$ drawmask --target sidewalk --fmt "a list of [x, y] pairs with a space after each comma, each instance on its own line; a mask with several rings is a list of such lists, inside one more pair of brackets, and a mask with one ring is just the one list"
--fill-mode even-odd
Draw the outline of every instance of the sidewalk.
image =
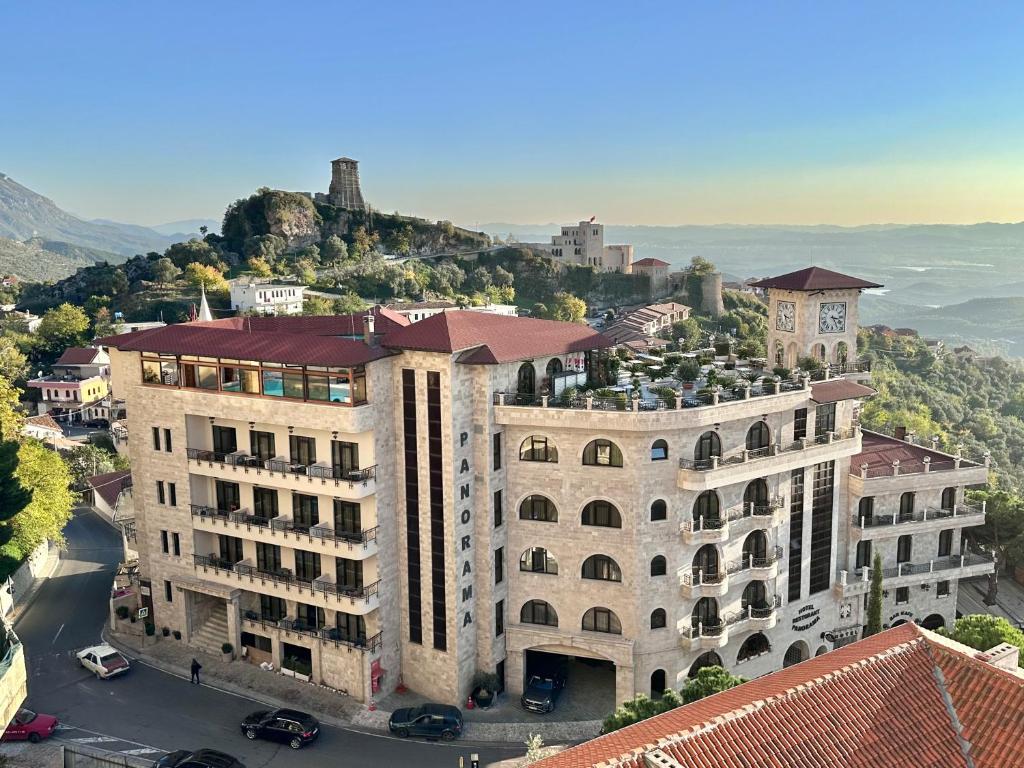
[[1016, 626], [1024, 626], [1024, 587], [1005, 574], [1000, 574], [995, 605], [989, 606], [984, 604], [983, 599], [989, 589], [987, 576], [960, 581], [957, 609], [964, 615], [979, 613], [985, 613], [1006, 618]]
[[[189, 667], [193, 656], [202, 664], [201, 680], [203, 684], [255, 700], [271, 708], [284, 707], [298, 708], [309, 712], [328, 725], [374, 733], [386, 733], [390, 710], [382, 708], [371, 711], [364, 705], [330, 688], [296, 680], [240, 660], [225, 662], [219, 655], [188, 646], [182, 641], [161, 637], [155, 644], [143, 646], [139, 637], [112, 632], [108, 627], [104, 628], [103, 639], [128, 655], [167, 673], [185, 679], [190, 679]], [[600, 729], [600, 721], [577, 721], [509, 722], [490, 720], [508, 706], [506, 701], [503, 706], [493, 708], [487, 712], [466, 712], [464, 738], [468, 741], [524, 744], [531, 734], [539, 733], [547, 744], [574, 742], [593, 737]], [[414, 706], [425, 700], [421, 696], [411, 694], [390, 694], [387, 700], [390, 706]], [[485, 717], [488, 721], [475, 720], [476, 715]], [[517, 714], [507, 710], [509, 716]]]
[[47, 551], [47, 558], [41, 570], [26, 593], [18, 600], [16, 594], [14, 604], [11, 610], [5, 617], [7, 622], [13, 627], [31, 604], [42, 586], [54, 573], [59, 565], [61, 557], [61, 547], [51, 544]]

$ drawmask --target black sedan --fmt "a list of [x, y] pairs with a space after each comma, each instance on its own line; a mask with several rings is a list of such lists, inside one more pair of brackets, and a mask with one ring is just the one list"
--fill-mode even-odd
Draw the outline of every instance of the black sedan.
[[551, 673], [537, 674], [532, 675], [527, 682], [524, 692], [521, 698], [521, 704], [524, 709], [541, 713], [548, 713], [554, 710], [558, 698], [565, 685], [566, 677], [562, 671], [558, 670]]
[[162, 757], [153, 764], [153, 768], [177, 768], [181, 767], [194, 768], [245, 768], [244, 764], [228, 754], [213, 749], [200, 749], [195, 751], [189, 750], [177, 750]]
[[276, 710], [261, 710], [248, 715], [241, 723], [242, 733], [250, 740], [261, 738], [288, 744], [293, 749], [299, 749], [315, 740], [319, 734], [319, 722], [309, 714], [289, 709], [278, 709]]

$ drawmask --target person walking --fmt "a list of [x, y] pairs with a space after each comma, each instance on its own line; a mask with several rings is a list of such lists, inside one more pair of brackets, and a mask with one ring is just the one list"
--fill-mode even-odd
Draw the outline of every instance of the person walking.
[[193, 658], [191, 664], [191, 678], [190, 682], [196, 684], [200, 684], [199, 674], [202, 666], [197, 659]]

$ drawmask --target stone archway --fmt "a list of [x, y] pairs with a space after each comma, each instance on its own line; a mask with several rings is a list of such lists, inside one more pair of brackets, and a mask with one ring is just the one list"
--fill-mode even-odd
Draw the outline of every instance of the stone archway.
[[934, 631], [945, 627], [945, 618], [940, 614], [930, 614], [919, 625], [926, 629]]
[[789, 667], [804, 661], [810, 658], [810, 649], [806, 642], [799, 640], [790, 645], [784, 654], [783, 667]]

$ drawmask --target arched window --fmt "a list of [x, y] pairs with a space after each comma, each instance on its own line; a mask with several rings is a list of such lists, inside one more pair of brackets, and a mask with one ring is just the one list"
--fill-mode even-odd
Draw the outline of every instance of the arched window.
[[694, 452], [694, 460], [696, 464], [708, 463], [712, 456], [720, 458], [722, 454], [721, 447], [721, 442], [717, 432], [709, 431], [701, 435], [696, 444]]
[[828, 652], [828, 648], [825, 644], [818, 647], [815, 653], [815, 656], [820, 656]]
[[517, 393], [527, 395], [536, 395], [536, 373], [532, 362], [525, 362], [520, 366], [517, 377]]
[[874, 505], [874, 497], [867, 496], [860, 499], [858, 507], [858, 518], [864, 521], [864, 525], [870, 525], [873, 523]]
[[554, 377], [563, 372], [563, 365], [561, 359], [557, 358], [553, 358], [547, 363], [546, 370], [546, 374], [550, 385], [553, 385]]
[[719, 617], [717, 599], [709, 597], [703, 597], [698, 600], [691, 615], [692, 626], [697, 628], [698, 624], [705, 626], [717, 626], [720, 621]]
[[769, 496], [768, 486], [765, 479], [760, 478], [750, 482], [745, 488], [743, 498], [744, 504], [747, 509], [754, 508], [762, 508], [768, 506]]
[[957, 491], [956, 487], [947, 487], [942, 491], [941, 500], [941, 508], [945, 510], [952, 510], [955, 508]]
[[763, 530], [758, 529], [751, 532], [746, 538], [743, 545], [742, 556], [743, 564], [750, 567], [752, 562], [754, 568], [764, 564], [768, 557], [768, 547], [767, 536]]
[[650, 574], [652, 577], [657, 576], [664, 576], [667, 572], [667, 565], [666, 558], [661, 555], [657, 555], [651, 560], [650, 569]]
[[746, 440], [746, 448], [749, 450], [757, 450], [767, 448], [770, 443], [770, 434], [768, 426], [764, 421], [758, 421], [748, 429]]
[[586, 631], [601, 632], [611, 634], [622, 634], [620, 621], [614, 612], [606, 608], [600, 607], [595, 607], [590, 609], [584, 614], [582, 622], [582, 629]]
[[558, 518], [557, 509], [551, 500], [541, 495], [532, 495], [524, 499], [519, 508], [519, 518], [522, 520], [528, 520], [550, 522], [557, 522]]
[[588, 503], [584, 508], [582, 512], [582, 525], [617, 528], [622, 528], [622, 523], [620, 514], [618, 510], [614, 505], [607, 501], [601, 500], [597, 500]]
[[661, 608], [657, 608], [652, 611], [650, 618], [650, 625], [651, 629], [656, 629], [665, 628], [667, 625], [666, 611]]
[[521, 623], [534, 624], [558, 627], [558, 618], [556, 612], [547, 602], [540, 600], [531, 600], [524, 604], [521, 610], [520, 619]]
[[714, 545], [706, 544], [701, 547], [694, 556], [692, 563], [692, 575], [697, 576], [699, 572], [702, 576], [702, 580], [706, 581], [711, 577], [717, 576], [719, 569], [719, 557], [718, 552]]
[[599, 554], [590, 556], [583, 562], [581, 570], [581, 578], [595, 580], [621, 582], [622, 578], [621, 574], [621, 570], [616, 562], [608, 556]]
[[763, 609], [768, 608], [768, 602], [767, 589], [764, 581], [751, 581], [744, 589], [741, 599], [741, 607], [745, 612], [748, 607], [756, 609]]
[[845, 365], [848, 361], [848, 347], [847, 342], [841, 341], [836, 345], [835, 362], [841, 365]]
[[659, 499], [652, 502], [650, 510], [650, 517], [651, 521], [663, 521], [667, 519], [667, 505], [665, 501], [661, 499]]
[[808, 645], [803, 641], [796, 641], [788, 648], [784, 656], [783, 666], [786, 667], [792, 666], [808, 659], [810, 655], [810, 651]]
[[651, 461], [658, 461], [667, 460], [668, 456], [668, 445], [666, 440], [662, 439], [658, 439], [651, 445]]
[[694, 521], [701, 520], [718, 520], [720, 517], [720, 506], [718, 494], [714, 491], [704, 491], [696, 499], [694, 505], [692, 515]]
[[543, 547], [533, 547], [523, 552], [520, 559], [520, 570], [530, 572], [557, 575], [558, 571], [558, 564], [554, 557]]
[[819, 343], [812, 346], [811, 352], [811, 356], [820, 361], [824, 362], [826, 358], [826, 349], [824, 344]]
[[857, 571], [866, 568], [872, 567], [872, 544], [871, 540], [862, 540], [857, 543], [855, 567]]
[[617, 445], [606, 439], [596, 439], [587, 444], [583, 453], [583, 465], [592, 466], [600, 466], [623, 467], [623, 462], [622, 454]]
[[931, 614], [924, 619], [921, 623], [921, 626], [927, 629], [934, 631], [944, 628], [945, 624], [945, 618], [940, 614]]
[[696, 659], [691, 666], [688, 673], [688, 677], [693, 678], [697, 675], [700, 669], [711, 666], [723, 666], [721, 658], [714, 651], [707, 651]]
[[900, 498], [899, 517], [899, 522], [910, 521], [913, 519], [915, 503], [915, 493], [909, 491], [903, 493]]
[[770, 651], [770, 644], [766, 636], [762, 633], [758, 632], [751, 635], [744, 640], [739, 650], [737, 658], [737, 662], [741, 662], [754, 657], [759, 656]]
[[897, 563], [910, 562], [912, 555], [912, 535], [901, 535], [897, 541]]
[[658, 669], [652, 672], [650, 679], [651, 687], [651, 698], [656, 699], [660, 698], [666, 690], [666, 672], [662, 669]]
[[558, 463], [558, 454], [557, 447], [552, 443], [550, 443], [547, 437], [537, 435], [533, 435], [526, 438], [521, 445], [520, 452], [520, 459], [523, 461], [530, 461]]

